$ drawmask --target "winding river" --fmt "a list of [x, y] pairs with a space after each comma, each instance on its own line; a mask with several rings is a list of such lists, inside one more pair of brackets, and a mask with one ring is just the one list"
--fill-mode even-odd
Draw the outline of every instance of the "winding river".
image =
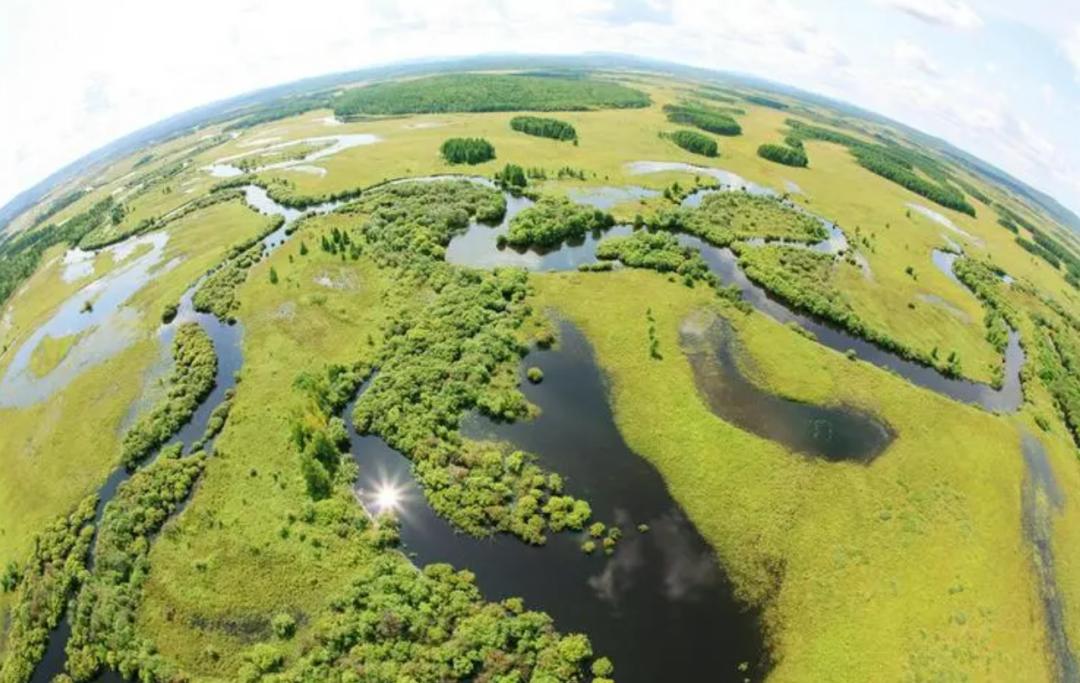
[[[615, 520], [625, 533], [614, 556], [583, 554], [577, 534], [553, 534], [544, 548], [533, 548], [505, 535], [480, 540], [458, 533], [426, 505], [412, 478], [408, 461], [376, 437], [351, 434], [353, 453], [362, 467], [357, 492], [367, 506], [375, 505], [375, 493], [388, 483], [402, 487], [408, 498], [401, 511], [403, 545], [419, 564], [441, 561], [476, 572], [479, 589], [491, 600], [519, 594], [530, 607], [550, 612], [560, 630], [588, 632], [598, 653], [613, 657], [620, 681], [694, 680], [702, 670], [718, 671], [723, 678], [759, 680], [770, 668], [759, 615], [739, 603], [712, 550], [671, 497], [657, 471], [627, 447], [615, 426], [601, 373], [582, 334], [563, 323], [559, 350], [534, 350], [528, 360], [544, 370], [545, 381], [538, 385], [524, 383], [523, 392], [544, 411], [538, 420], [499, 425], [473, 416], [463, 428], [468, 437], [502, 439], [537, 454], [544, 465], [566, 477], [568, 491], [589, 500], [598, 519]], [[683, 234], [679, 240], [698, 249], [722, 282], [737, 285], [750, 305], [782, 322], [793, 321], [814, 333], [820, 343], [840, 351], [855, 350], [862, 358], [943, 394], [995, 410], [1010, 410], [1019, 405], [1019, 367], [1023, 360], [1015, 334], [1010, 337], [1005, 387], [999, 392], [984, 385], [944, 378], [931, 368], [906, 361], [817, 320], [792, 311], [747, 280], [730, 250], [715, 247]], [[834, 408], [796, 415], [797, 406], [782, 404], [743, 379], [724, 345], [716, 347], [713, 360], [743, 400], [763, 401], [772, 408], [757, 413], [801, 419], [811, 427], [786, 434], [769, 431], [758, 417], [730, 417], [734, 422], [809, 454], [834, 459], [870, 460], [880, 452], [891, 435], [871, 417]], [[596, 244], [606, 235], [630, 233], [625, 225], [546, 252], [498, 248], [497, 237], [530, 200], [508, 196], [508, 214], [498, 226], [474, 224], [453, 239], [446, 250], [449, 262], [484, 268], [510, 264], [537, 270], [568, 270], [595, 261]], [[211, 335], [218, 357], [218, 385], [172, 442], [191, 443], [203, 434], [209, 415], [235, 383], [235, 374], [242, 365], [242, 325], [224, 325], [212, 316], [195, 312], [190, 301], [198, 282], [183, 295], [176, 319], [158, 330], [163, 344], [170, 343], [178, 323], [196, 321]], [[250, 186], [244, 189], [248, 203], [262, 212], [283, 215], [286, 224], [263, 242], [271, 250], [288, 238], [288, 228], [302, 213], [275, 204], [262, 189]], [[64, 649], [70, 630], [66, 617], [50, 638], [45, 660], [36, 668], [33, 681], [43, 683], [64, 669]], [[96, 521], [128, 473], [122, 468], [112, 474], [101, 489]], [[328, 203], [313, 210], [330, 211], [337, 205]], [[119, 311], [127, 297], [117, 294]], [[648, 524], [647, 532], [636, 531], [638, 524]], [[119, 680], [113, 673], [101, 680]]]
[[[567, 492], [588, 500], [597, 519], [618, 523], [624, 534], [614, 555], [584, 554], [580, 546], [586, 535], [567, 532], [550, 535], [546, 546], [533, 547], [505, 534], [482, 540], [458, 533], [427, 505], [411, 473], [409, 461], [377, 437], [352, 434], [352, 452], [361, 469], [357, 492], [369, 510], [377, 511], [379, 492], [389, 485], [398, 489], [404, 501], [398, 512], [404, 549], [417, 563], [448, 562], [476, 573], [478, 586], [489, 600], [521, 595], [528, 606], [549, 612], [560, 630], [588, 633], [596, 652], [613, 658], [619, 682], [698, 681], [702, 671], [713, 671], [721, 680], [760, 680], [769, 668], [758, 614], [739, 603], [710, 546], [671, 497], [659, 472], [626, 446], [613, 420], [603, 376], [582, 333], [567, 323], [561, 323], [558, 350], [534, 350], [527, 362], [544, 370], [544, 381], [537, 385], [522, 381], [524, 394], [542, 410], [538, 419], [507, 424], [473, 416], [462, 426], [466, 437], [504, 441], [538, 455], [542, 465], [564, 476]], [[344, 413], [350, 425], [353, 404]], [[636, 529], [642, 523], [649, 525], [644, 534]]]

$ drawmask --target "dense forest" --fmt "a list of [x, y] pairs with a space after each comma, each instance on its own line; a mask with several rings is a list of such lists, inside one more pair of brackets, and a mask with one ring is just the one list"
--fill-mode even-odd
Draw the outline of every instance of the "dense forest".
[[450, 138], [444, 141], [440, 148], [440, 153], [447, 163], [454, 164], [478, 164], [495, 158], [495, 147], [484, 138]]
[[741, 127], [735, 119], [731, 116], [716, 109], [699, 103], [686, 102], [678, 105], [671, 104], [665, 105], [663, 109], [669, 122], [687, 125], [691, 125], [711, 133], [728, 136], [735, 136], [741, 134]]
[[687, 151], [697, 154], [709, 157], [714, 157], [718, 155], [718, 146], [715, 140], [698, 132], [689, 130], [678, 130], [664, 135], [678, 146]]
[[605, 108], [645, 107], [651, 104], [648, 96], [637, 90], [615, 83], [587, 78], [569, 78], [549, 76], [504, 74], [452, 74], [380, 83], [346, 91], [333, 102], [334, 114], [343, 118], [371, 115], [396, 115], [410, 113], [474, 112], [497, 111], [572, 111]]
[[510, 121], [510, 127], [514, 130], [535, 136], [565, 141], [577, 140], [577, 132], [571, 124], [557, 119], [532, 116], [515, 116]]

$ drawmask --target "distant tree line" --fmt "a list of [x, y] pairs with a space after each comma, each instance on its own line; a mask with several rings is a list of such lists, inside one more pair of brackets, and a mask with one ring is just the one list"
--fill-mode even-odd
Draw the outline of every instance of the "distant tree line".
[[[818, 126], [810, 125], [794, 119], [788, 119], [787, 123], [791, 131], [789, 136], [801, 140], [816, 140], [830, 142], [846, 146], [859, 164], [868, 170], [938, 204], [972, 216], [976, 215], [975, 209], [966, 199], [963, 193], [949, 182], [950, 176], [940, 163], [924, 154], [902, 147], [895, 143], [881, 144], [868, 143], [849, 135]], [[916, 169], [922, 171], [927, 177], [917, 175]]]
[[616, 83], [585, 77], [570, 78], [547, 75], [509, 74], [472, 74], [439, 75], [415, 79], [385, 82], [347, 90], [333, 101], [334, 113], [343, 118], [421, 113], [511, 111], [572, 111], [605, 108], [636, 108], [648, 106], [651, 99], [642, 92]]

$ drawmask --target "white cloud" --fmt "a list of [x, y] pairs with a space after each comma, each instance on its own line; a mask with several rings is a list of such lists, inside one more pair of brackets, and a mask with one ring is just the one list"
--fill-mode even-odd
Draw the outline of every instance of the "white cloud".
[[[997, 91], [1005, 73], [1024, 73], [1010, 52], [976, 51], [958, 70], [954, 55], [932, 41], [963, 38], [895, 20], [898, 9], [934, 25], [974, 29], [984, 21], [959, 0], [877, 0], [864, 15], [852, 12], [848, 22], [837, 22], [832, 0], [728, 0], [722, 4], [687, 0], [548, 0], [542, 4], [484, 0], [352, 0], [306, 0], [305, 13], [311, 26], [298, 27], [290, 0], [247, 0], [243, 4], [190, 0], [184, 12], [162, 16], [159, 4], [136, 0], [117, 0], [108, 14], [92, 3], [69, 0], [0, 0], [0, 84], [18, 106], [0, 107], [0, 203], [69, 162], [118, 137], [180, 111], [232, 95], [304, 77], [404, 59], [498, 52], [542, 53], [625, 52], [728, 71], [743, 72], [794, 85], [871, 108], [955, 142], [1048, 189], [1060, 189], [1059, 173], [1077, 177], [1062, 160], [1080, 155], [1080, 145], [1045, 126], [1046, 104], [1036, 84], [1025, 98]], [[1060, 112], [1080, 106], [1075, 87], [1032, 70], [1032, 83], [1051, 78]], [[1080, 28], [1078, 24], [1060, 46], [1080, 74]], [[1034, 162], [1047, 151], [1033, 131], [1057, 144], [1044, 168]], [[901, 39], [889, 27], [900, 22], [911, 35]], [[1066, 187], [1073, 205], [1080, 199], [1071, 180]], [[1033, 125], [1020, 126], [1020, 111]], [[170, 31], [157, 30], [167, 19]]]
[[935, 77], [940, 76], [940, 70], [928, 53], [921, 47], [905, 40], [897, 40], [893, 47], [893, 57], [894, 61], [905, 68], [918, 71], [928, 76]]
[[1075, 70], [1077, 80], [1080, 81], [1080, 23], [1073, 25], [1070, 31], [1061, 41], [1061, 48]]
[[983, 20], [972, 7], [962, 0], [884, 0], [885, 4], [927, 23], [959, 29], [967, 30], [980, 28], [983, 24]]

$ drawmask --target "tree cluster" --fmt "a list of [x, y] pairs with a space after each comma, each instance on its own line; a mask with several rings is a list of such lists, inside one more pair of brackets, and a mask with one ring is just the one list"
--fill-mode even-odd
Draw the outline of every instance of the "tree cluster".
[[83, 499], [71, 514], [60, 517], [35, 538], [33, 552], [24, 565], [15, 569], [17, 579], [10, 588], [5, 584], [5, 591], [15, 590], [14, 602], [8, 621], [4, 647], [5, 656], [0, 667], [0, 680], [13, 683], [29, 681], [35, 667], [44, 656], [50, 632], [60, 623], [70, 597], [77, 588], [85, 570], [86, 558], [93, 536], [93, 520], [98, 500], [95, 494]]
[[718, 155], [718, 146], [715, 140], [698, 132], [689, 130], [679, 130], [663, 135], [683, 149], [692, 153], [710, 157], [714, 157]]
[[201, 402], [215, 386], [217, 367], [217, 359], [211, 338], [197, 323], [188, 323], [178, 327], [173, 344], [174, 367], [166, 381], [168, 389], [165, 396], [150, 411], [135, 422], [125, 434], [122, 443], [121, 461], [130, 469], [163, 444], [184, 425], [188, 422]]
[[484, 138], [450, 138], [444, 141], [440, 148], [440, 153], [446, 162], [452, 164], [466, 164], [475, 165], [495, 158], [495, 149], [491, 143]]
[[505, 243], [518, 247], [536, 246], [551, 247], [567, 240], [579, 240], [590, 232], [606, 230], [615, 224], [614, 218], [604, 211], [572, 202], [564, 197], [543, 196], [532, 206], [515, 215], [505, 236]]
[[668, 120], [673, 123], [691, 125], [711, 133], [728, 136], [735, 136], [741, 134], [741, 125], [729, 114], [700, 103], [685, 102], [680, 104], [667, 104], [663, 108]]
[[568, 141], [577, 140], [577, 132], [571, 124], [557, 119], [533, 116], [515, 116], [510, 121], [510, 126], [513, 130], [535, 136], [549, 138], [562, 141]]
[[758, 147], [757, 152], [759, 157], [781, 164], [794, 167], [804, 167], [808, 166], [808, 158], [801, 140], [794, 138], [797, 145], [786, 144], [782, 145], [770, 143], [763, 144]]
[[74, 681], [92, 681], [105, 667], [117, 671], [126, 680], [168, 680], [173, 673], [167, 660], [157, 653], [151, 642], [138, 635], [135, 627], [137, 613], [142, 600], [142, 590], [149, 572], [149, 557], [152, 537], [189, 495], [204, 466], [205, 457], [201, 452], [181, 459], [179, 444], [163, 451], [161, 458], [135, 474], [120, 486], [114, 499], [105, 506], [94, 551], [94, 568], [78, 590], [71, 612], [71, 634], [66, 647], [68, 673]]

